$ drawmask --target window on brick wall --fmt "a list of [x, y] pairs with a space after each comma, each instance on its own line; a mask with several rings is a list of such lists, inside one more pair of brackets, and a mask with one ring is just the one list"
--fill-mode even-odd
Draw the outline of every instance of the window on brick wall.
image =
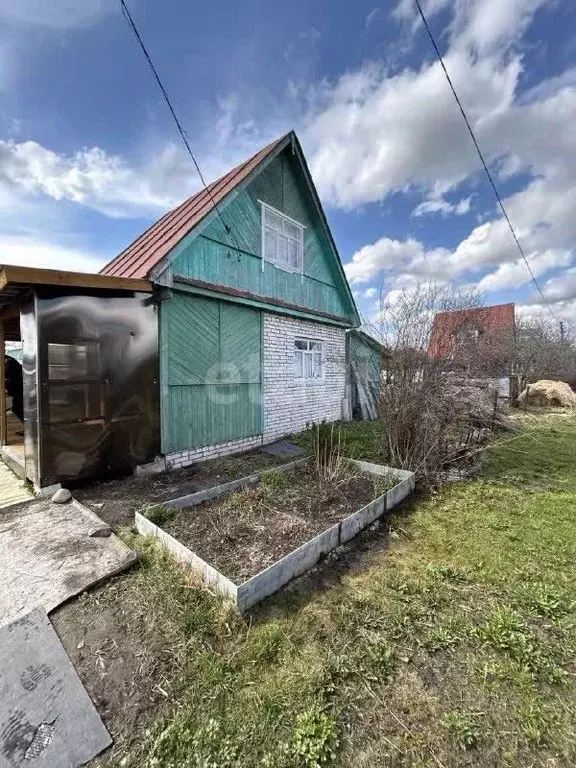
[[316, 340], [299, 338], [295, 340], [294, 361], [294, 373], [296, 378], [307, 380], [317, 380], [323, 378], [323, 346], [322, 342]]
[[289, 271], [302, 272], [304, 227], [296, 221], [265, 204], [261, 202], [262, 212], [262, 251], [263, 259], [282, 269]]

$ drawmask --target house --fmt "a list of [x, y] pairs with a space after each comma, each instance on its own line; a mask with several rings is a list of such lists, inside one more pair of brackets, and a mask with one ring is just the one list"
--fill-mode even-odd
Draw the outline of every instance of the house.
[[339, 419], [351, 410], [346, 331], [360, 326], [357, 310], [333, 239], [296, 135], [291, 131], [158, 220], [96, 276], [6, 266], [0, 273], [1, 342], [22, 341], [24, 378], [24, 436], [19, 440], [4, 407], [0, 407], [1, 454], [39, 487], [150, 462], [175, 467], [260, 445], [306, 427], [312, 421]]
[[515, 333], [515, 304], [509, 303], [491, 306], [439, 312], [435, 315], [428, 349], [429, 356], [448, 365], [455, 370], [465, 370], [470, 373], [496, 376], [505, 374], [508, 370], [512, 356]]

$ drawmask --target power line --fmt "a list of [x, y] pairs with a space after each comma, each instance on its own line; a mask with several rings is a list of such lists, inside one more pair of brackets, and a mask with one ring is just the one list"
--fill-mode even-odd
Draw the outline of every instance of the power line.
[[470, 123], [446, 67], [441, 53], [429, 26], [421, 5], [420, 0], [415, 0], [419, 13], [450, 87], [483, 166], [491, 186], [520, 253], [525, 263], [533, 281], [544, 303], [554, 320], [557, 320], [540, 287], [523, 249], [506, 210], [487, 164]]
[[226, 233], [232, 236], [236, 246], [240, 251], [240, 247], [232, 229], [224, 220], [220, 210], [205, 180], [200, 167], [192, 151], [187, 135], [178, 118], [165, 88], [154, 65], [128, 8], [126, 4], [125, 0], [119, 0], [123, 15], [131, 28], [159, 87], [173, 118], [179, 133], [193, 162], [197, 172], [206, 192], [224, 227]]

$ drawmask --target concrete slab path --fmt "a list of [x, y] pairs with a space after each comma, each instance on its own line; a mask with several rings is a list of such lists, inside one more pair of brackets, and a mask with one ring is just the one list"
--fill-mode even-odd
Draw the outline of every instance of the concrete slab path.
[[90, 536], [91, 531], [107, 527], [95, 514], [74, 500], [64, 504], [55, 504], [45, 499], [37, 499], [27, 504], [0, 512], [0, 626], [24, 615], [40, 605], [47, 613], [66, 600], [103, 580], [121, 572], [137, 560], [138, 556], [113, 534], [106, 537]]

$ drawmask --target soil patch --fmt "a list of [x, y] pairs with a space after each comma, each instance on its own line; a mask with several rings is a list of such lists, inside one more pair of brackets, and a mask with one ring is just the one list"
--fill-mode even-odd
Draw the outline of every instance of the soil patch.
[[[156, 709], [171, 700], [178, 688], [177, 675], [179, 671], [175, 656], [175, 639], [169, 628], [163, 626], [139, 593], [136, 571], [82, 596], [51, 613], [50, 618], [84, 685], [115, 742], [124, 746], [138, 740], [147, 722], [150, 710]], [[89, 764], [96, 768], [110, 763], [113, 754], [109, 751]]]
[[385, 491], [379, 482], [376, 490], [373, 478], [351, 471], [339, 480], [321, 481], [308, 464], [284, 473], [271, 471], [264, 474], [258, 485], [179, 511], [159, 509], [160, 517], [155, 520], [167, 532], [233, 581], [241, 583], [357, 510]]
[[254, 472], [286, 463], [286, 459], [268, 454], [258, 449], [249, 452], [211, 460], [195, 464], [185, 468], [142, 477], [129, 476], [93, 482], [73, 488], [73, 494], [76, 499], [90, 508], [105, 522], [115, 528], [124, 525], [133, 525], [134, 513], [141, 510], [143, 506], [190, 494], [200, 490], [246, 476]]

